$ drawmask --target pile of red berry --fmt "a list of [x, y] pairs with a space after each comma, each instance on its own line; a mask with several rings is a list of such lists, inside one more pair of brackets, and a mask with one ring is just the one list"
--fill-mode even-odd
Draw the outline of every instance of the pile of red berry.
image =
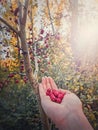
[[47, 89], [46, 94], [46, 95], [50, 97], [51, 101], [58, 103], [61, 103], [63, 98], [66, 93], [59, 90], [53, 89], [49, 89], [51, 88]]

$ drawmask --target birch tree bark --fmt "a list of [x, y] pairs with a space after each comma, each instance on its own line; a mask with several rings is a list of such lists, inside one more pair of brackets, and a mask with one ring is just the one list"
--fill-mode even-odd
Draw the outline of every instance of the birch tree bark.
[[41, 106], [41, 104], [38, 88], [38, 83], [36, 77], [34, 77], [33, 71], [31, 65], [29, 53], [26, 41], [26, 23], [28, 8], [29, 0], [25, 0], [24, 10], [23, 8], [22, 10], [22, 6], [20, 0], [19, 3], [19, 7], [20, 19], [19, 17], [20, 21], [20, 33], [21, 45], [23, 53], [24, 58], [24, 62], [26, 73], [27, 76], [31, 84], [31, 86], [32, 86], [37, 97], [38, 101], [39, 108], [42, 122], [43, 130], [49, 130], [49, 124], [48, 119], [43, 110]]

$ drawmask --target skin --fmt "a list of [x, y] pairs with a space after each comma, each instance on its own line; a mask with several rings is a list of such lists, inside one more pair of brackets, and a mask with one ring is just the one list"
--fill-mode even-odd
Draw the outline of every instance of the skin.
[[61, 103], [59, 104], [52, 101], [51, 101], [50, 97], [46, 95], [46, 92], [48, 88], [53, 89], [54, 89], [58, 90], [57, 86], [54, 81], [51, 77], [44, 77], [43, 76], [42, 81], [39, 85], [39, 91], [41, 100], [41, 104], [43, 108], [43, 109], [47, 115], [55, 124], [59, 130], [66, 130], [64, 129], [69, 130], [93, 130], [93, 129], [89, 123], [83, 112], [82, 108], [82, 104], [80, 100], [75, 94], [70, 92], [71, 91], [60, 89], [59, 90], [66, 93]]

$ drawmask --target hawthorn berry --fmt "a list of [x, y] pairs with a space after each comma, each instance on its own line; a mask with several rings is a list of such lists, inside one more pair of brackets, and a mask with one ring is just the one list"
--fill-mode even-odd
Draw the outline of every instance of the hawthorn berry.
[[58, 96], [58, 98], [62, 100], [64, 96], [63, 94], [59, 93]]
[[51, 88], [47, 89], [46, 94], [46, 95], [50, 97], [51, 101], [58, 103], [61, 103], [63, 98], [65, 94], [66, 93], [55, 89], [49, 89]]
[[56, 101], [57, 103], [61, 103], [62, 101], [62, 99], [61, 98], [57, 98]]
[[40, 34], [43, 34], [44, 32], [43, 28], [40, 32]]
[[50, 64], [50, 62], [47, 63]]
[[49, 91], [46, 91], [46, 95], [49, 96], [50, 96], [50, 95]]
[[50, 88], [48, 90], [47, 88], [46, 95], [50, 96], [50, 95], [52, 91]]
[[24, 62], [24, 60], [21, 60], [20, 63], [23, 64]]
[[29, 41], [28, 44], [31, 45], [32, 43], [32, 41]]
[[16, 84], [19, 83], [19, 80], [16, 79], [15, 82]]
[[48, 46], [50, 45], [46, 44], [46, 48], [50, 47]]
[[21, 71], [25, 70], [24, 69], [24, 65], [21, 65], [20, 68]]
[[56, 102], [56, 98], [52, 92], [50, 95], [50, 99], [54, 102]]
[[38, 60], [37, 63], [40, 63], [42, 61]]
[[51, 90], [49, 87], [47, 90], [50, 94]]
[[10, 78], [14, 77], [14, 74], [12, 73], [7, 76]]
[[61, 94], [65, 95], [67, 93], [65, 92], [59, 91], [59, 94]]
[[57, 96], [58, 98], [59, 92], [57, 90], [53, 89], [52, 92], [56, 98]]

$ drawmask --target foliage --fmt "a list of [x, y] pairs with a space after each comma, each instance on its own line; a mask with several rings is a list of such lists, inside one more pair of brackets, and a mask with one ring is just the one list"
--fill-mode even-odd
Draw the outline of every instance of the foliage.
[[34, 94], [30, 85], [21, 86], [16, 84], [10, 84], [10, 87], [4, 88], [3, 89], [0, 93], [0, 125], [0, 129], [5, 130], [9, 130], [7, 129], [14, 130], [23, 130], [21, 129], [28, 130], [28, 129], [31, 130], [35, 129], [37, 130], [41, 129], [41, 126], [39, 112], [37, 102], [36, 96]]
[[[10, 129], [14, 130], [15, 129], [20, 129], [18, 130], [25, 129], [41, 129], [40, 117], [39, 115], [36, 97], [33, 93], [32, 89], [29, 84], [22, 85], [21, 83], [15, 84], [14, 82], [10, 82], [12, 83], [9, 83], [9, 86], [3, 87], [1, 92], [0, 93], [0, 115], [2, 115], [0, 118], [0, 127], [5, 130], [10, 128]], [[73, 92], [79, 96], [83, 104], [83, 108], [86, 115], [88, 119], [94, 128], [96, 130], [98, 129], [98, 105], [98, 82], [97, 77], [95, 73], [91, 73], [93, 74], [89, 76], [87, 71], [80, 72], [75, 70], [74, 66], [74, 64], [70, 64], [70, 66], [68, 65], [66, 70], [66, 66], [64, 72], [64, 68], [61, 68], [59, 73], [58, 68], [58, 66], [52, 65], [53, 69], [51, 74], [51, 70], [48, 70], [48, 75], [50, 75], [55, 78], [54, 79], [59, 87], [62, 88], [71, 90]], [[55, 129], [54, 126], [53, 129]], [[54, 69], [55, 67], [55, 71]]]
[[[82, 72], [78, 70], [78, 71], [74, 68], [74, 64], [69, 65], [71, 66], [67, 66], [70, 68], [67, 68], [68, 70], [65, 69], [65, 71], [62, 69], [61, 68], [59, 73], [58, 69], [59, 71], [57, 64], [55, 67], [55, 71], [53, 71], [52, 76], [52, 78], [54, 73], [54, 78], [56, 74], [56, 76], [55, 80], [57, 84], [60, 88], [67, 89], [75, 93], [81, 100], [83, 104], [83, 108], [84, 112], [88, 119], [91, 124], [95, 130], [97, 130], [98, 128], [98, 106], [97, 108], [98, 104], [98, 74], [97, 76], [98, 70], [96, 68], [96, 67], [91, 68], [87, 71], [88, 70], [83, 70]], [[96, 71], [94, 71], [95, 69]]]

